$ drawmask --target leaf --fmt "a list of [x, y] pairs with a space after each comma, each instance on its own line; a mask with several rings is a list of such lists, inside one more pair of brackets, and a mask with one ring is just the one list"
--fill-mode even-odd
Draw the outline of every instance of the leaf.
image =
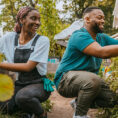
[[14, 85], [13, 81], [9, 76], [4, 74], [0, 74], [0, 101], [3, 101], [1, 102], [9, 100], [13, 95], [14, 93]]
[[0, 53], [0, 62], [4, 62], [2, 61], [7, 59], [6, 58], [4, 54]]

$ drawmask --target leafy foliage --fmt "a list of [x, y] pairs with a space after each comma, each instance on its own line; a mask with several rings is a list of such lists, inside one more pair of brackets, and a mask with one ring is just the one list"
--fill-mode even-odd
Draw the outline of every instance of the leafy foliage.
[[28, 2], [24, 2], [21, 0], [1, 0], [0, 6], [1, 4], [3, 7], [1, 11], [0, 18], [0, 22], [1, 26], [3, 21], [5, 23], [3, 29], [5, 31], [9, 31], [13, 30], [14, 24], [15, 24], [17, 11], [18, 11], [20, 7], [27, 5], [29, 5], [29, 3]]
[[50, 40], [50, 51], [49, 55], [52, 56], [62, 56], [63, 50], [58, 44], [58, 47], [55, 43], [57, 42], [54, 39], [55, 34], [56, 34], [66, 27], [69, 26], [65, 24], [65, 26], [62, 22], [59, 17], [58, 12], [56, 9], [56, 0], [43, 0], [38, 3], [42, 5], [39, 7], [39, 11], [41, 15], [41, 25], [40, 30], [39, 32], [43, 35], [48, 36]]
[[14, 85], [12, 80], [9, 76], [2, 74], [0, 74], [0, 101], [3, 102], [9, 99], [13, 96], [14, 92]]
[[19, 118], [17, 117], [14, 115], [15, 116], [4, 115], [0, 113], [0, 118]]
[[6, 58], [4, 54], [0, 53], [0, 62], [3, 62], [1, 61], [6, 60]]
[[50, 112], [53, 106], [53, 103], [49, 100], [46, 101], [42, 103], [42, 107], [47, 111]]
[[[9, 75], [1, 74], [0, 72], [0, 101], [5, 101], [9, 99], [13, 96], [14, 92], [14, 87], [13, 82], [11, 78], [12, 77], [7, 76]], [[1, 62], [6, 59], [4, 55], [0, 53], [0, 62]]]
[[51, 73], [48, 73], [47, 76], [49, 79], [53, 81], [54, 77], [55, 74]]
[[[109, 82], [110, 88], [110, 89], [114, 91], [116, 94], [117, 92], [117, 94], [116, 98], [118, 102], [118, 57], [115, 58], [112, 58], [112, 62], [110, 66], [110, 68], [112, 72], [110, 76], [107, 77], [109, 78], [103, 78], [105, 79], [108, 84]], [[98, 118], [117, 118], [118, 116], [118, 105], [114, 106], [114, 108], [111, 108], [99, 109], [99, 113], [101, 114], [98, 114]]]

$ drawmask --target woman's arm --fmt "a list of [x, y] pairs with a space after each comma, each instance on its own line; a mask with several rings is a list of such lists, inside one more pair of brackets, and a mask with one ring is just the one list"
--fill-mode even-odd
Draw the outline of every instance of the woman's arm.
[[26, 63], [10, 63], [4, 62], [0, 63], [0, 68], [5, 69], [11, 71], [15, 71], [16, 72], [20, 71], [25, 72], [29, 72], [35, 68], [38, 63], [39, 62], [30, 61], [30, 60]]

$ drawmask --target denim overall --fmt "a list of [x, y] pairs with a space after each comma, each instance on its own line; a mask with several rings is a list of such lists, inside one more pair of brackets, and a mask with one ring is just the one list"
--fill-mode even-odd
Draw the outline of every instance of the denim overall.
[[[14, 57], [14, 63], [25, 63], [27, 62], [29, 58], [31, 53], [34, 51], [34, 47], [37, 41], [40, 36], [38, 35], [37, 35], [32, 43], [31, 48], [29, 49], [18, 49], [17, 47], [18, 43], [18, 39], [19, 35], [17, 34], [15, 38], [15, 48], [16, 46]], [[36, 68], [36, 66], [32, 71], [28, 72], [19, 72], [18, 80], [14, 83], [17, 85], [19, 85], [23, 86], [35, 83], [43, 81], [39, 78], [41, 78], [41, 76], [38, 72]]]

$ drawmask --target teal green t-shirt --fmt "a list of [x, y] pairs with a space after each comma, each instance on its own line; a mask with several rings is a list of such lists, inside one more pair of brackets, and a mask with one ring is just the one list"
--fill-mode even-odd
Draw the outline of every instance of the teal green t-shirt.
[[[70, 38], [68, 42], [68, 44], [62, 59], [59, 65], [55, 75], [54, 82], [57, 88], [58, 88], [58, 85], [63, 75], [63, 73], [70, 71], [75, 70], [75, 71], [80, 70], [92, 72], [97, 74], [101, 65], [102, 59], [83, 53], [83, 50], [89, 45], [94, 42], [95, 42], [91, 36], [85, 28], [81, 28], [81, 29], [74, 32]], [[98, 33], [96, 37], [96, 42], [97, 42], [102, 46], [118, 44], [118, 40], [116, 40], [103, 33]]]

